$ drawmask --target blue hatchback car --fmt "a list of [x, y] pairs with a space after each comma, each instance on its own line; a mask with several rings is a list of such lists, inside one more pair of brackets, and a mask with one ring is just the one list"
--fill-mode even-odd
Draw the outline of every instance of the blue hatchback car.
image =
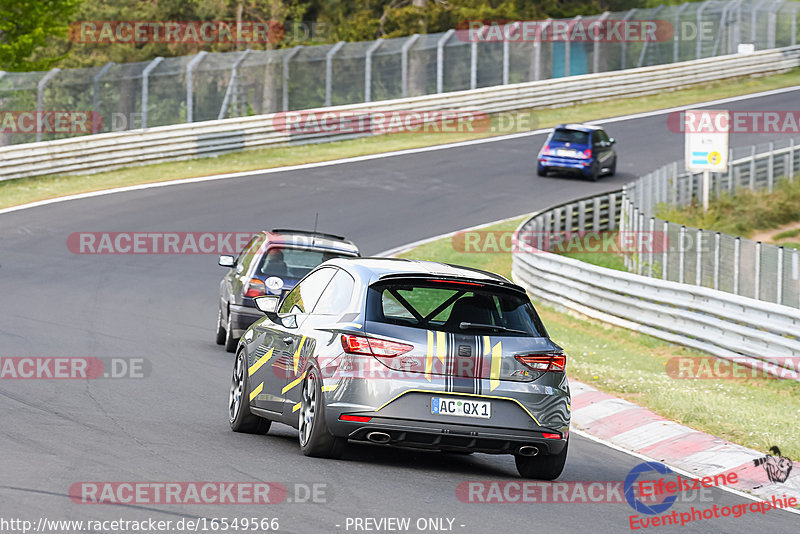
[[544, 176], [551, 172], [578, 174], [595, 182], [603, 174], [613, 175], [616, 171], [617, 157], [614, 147], [615, 140], [609, 137], [601, 127], [581, 124], [561, 124], [556, 127], [548, 137], [538, 156], [537, 175]]

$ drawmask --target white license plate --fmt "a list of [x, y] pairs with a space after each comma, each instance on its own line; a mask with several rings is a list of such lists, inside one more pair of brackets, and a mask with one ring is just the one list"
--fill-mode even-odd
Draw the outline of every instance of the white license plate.
[[573, 150], [569, 149], [559, 149], [557, 150], [557, 154], [558, 156], [567, 157], [575, 157], [577, 153]]
[[431, 397], [431, 413], [435, 415], [446, 415], [487, 418], [491, 418], [491, 403], [486, 401], [478, 401], [448, 398]]

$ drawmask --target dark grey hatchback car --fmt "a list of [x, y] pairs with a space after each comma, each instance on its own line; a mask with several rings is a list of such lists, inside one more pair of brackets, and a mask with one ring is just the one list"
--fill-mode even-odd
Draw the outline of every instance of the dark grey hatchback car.
[[275, 229], [269, 232], [265, 231], [255, 234], [236, 259], [232, 256], [220, 256], [219, 265], [230, 268], [219, 284], [219, 299], [216, 332], [216, 344], [223, 345], [228, 352], [234, 352], [239, 338], [246, 329], [264, 315], [255, 306], [253, 298], [264, 295], [285, 295], [307, 274], [314, 268], [327, 260], [339, 257], [354, 257], [359, 255], [359, 250], [353, 242], [334, 234], [299, 230]]
[[235, 432], [266, 433], [274, 420], [298, 428], [301, 451], [308, 456], [336, 457], [349, 440], [462, 453], [477, 452], [514, 455], [520, 476], [541, 479], [556, 479], [566, 462], [570, 420], [570, 393], [566, 373], [566, 354], [549, 336], [523, 288], [498, 275], [469, 268], [431, 262], [382, 258], [339, 259], [330, 260], [312, 271], [287, 295], [257, 297], [254, 302], [265, 315], [248, 329], [238, 344], [229, 397], [229, 423]]

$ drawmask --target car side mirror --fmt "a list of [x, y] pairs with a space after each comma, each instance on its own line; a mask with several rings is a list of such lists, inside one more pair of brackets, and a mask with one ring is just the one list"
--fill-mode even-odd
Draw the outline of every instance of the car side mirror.
[[275, 295], [264, 295], [266, 296], [255, 297], [254, 302], [257, 308], [261, 311], [266, 314], [275, 314], [277, 310], [280, 297]]
[[229, 255], [222, 255], [220, 256], [219, 257], [218, 263], [220, 266], [227, 267], [234, 267], [236, 262], [234, 257]]
[[614, 138], [609, 138], [609, 141], [608, 141], [610, 145], [614, 145], [616, 141], [615, 140]]

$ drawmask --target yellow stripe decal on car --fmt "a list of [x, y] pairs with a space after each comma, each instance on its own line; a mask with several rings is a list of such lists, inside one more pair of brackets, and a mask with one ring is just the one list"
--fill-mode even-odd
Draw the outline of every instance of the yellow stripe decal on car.
[[413, 389], [409, 389], [399, 394], [373, 411], [378, 412], [399, 398], [410, 393], [421, 393], [430, 394], [438, 396], [458, 396], [471, 397], [483, 399], [494, 399], [512, 402], [516, 404], [529, 415], [538, 426], [542, 426], [534, 416], [522, 403], [517, 400], [512, 398], [489, 395], [484, 395], [469, 393], [459, 393], [443, 391], [437, 391]]
[[500, 377], [502, 354], [502, 342], [498, 342], [492, 349], [491, 356], [490, 383], [490, 391], [494, 391], [500, 384]]
[[332, 384], [330, 385], [326, 385], [322, 386], [322, 391], [324, 392], [333, 391], [337, 388], [339, 384]]
[[426, 358], [425, 371], [427, 376], [426, 377], [429, 382], [431, 381], [430, 372], [431, 374], [432, 367], [434, 348], [434, 337], [432, 331], [428, 330], [427, 333]]
[[297, 375], [300, 356], [301, 351], [306, 337], [302, 336], [299, 344], [293, 356], [294, 375]]
[[446, 336], [445, 332], [437, 331], [436, 334], [437, 338], [436, 347], [436, 355], [441, 362], [444, 363], [446, 355]]
[[282, 389], [282, 393], [285, 393], [293, 388], [299, 384], [305, 377], [307, 373], [305, 371], [301, 376], [296, 379], [288, 384]]
[[259, 369], [270, 360], [273, 354], [274, 348], [271, 348], [267, 353], [258, 360], [249, 368], [248, 373], [250, 377]]
[[301, 405], [301, 403], [298, 403], [294, 405], [292, 409], [292, 413], [293, 413], [300, 409]]
[[257, 386], [250, 394], [249, 396], [249, 400], [252, 401], [260, 394], [263, 388], [263, 382]]

